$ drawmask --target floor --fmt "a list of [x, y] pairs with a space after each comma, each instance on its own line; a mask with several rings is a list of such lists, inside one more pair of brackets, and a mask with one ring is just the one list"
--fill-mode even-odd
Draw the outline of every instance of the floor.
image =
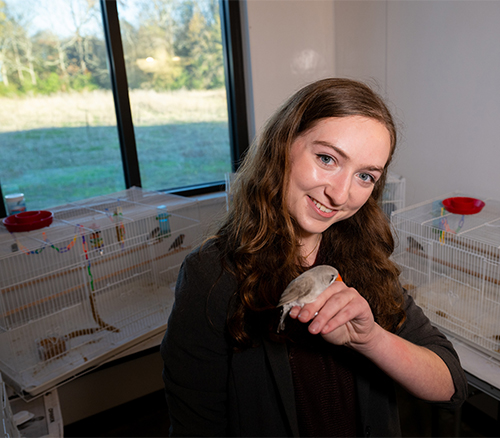
[[[498, 402], [482, 393], [471, 388], [469, 398], [458, 412], [449, 411], [442, 409], [438, 409], [401, 391], [398, 393], [399, 401], [401, 426], [404, 437], [500, 437], [500, 418], [498, 418]], [[484, 399], [481, 409], [476, 406], [478, 397]]]
[[157, 391], [148, 395], [95, 415], [83, 420], [76, 422], [64, 427], [64, 437], [164, 437], [168, 437], [169, 422], [167, 407], [163, 391]]
[[[163, 391], [159, 391], [65, 427], [64, 432], [65, 437], [167, 437], [169, 424], [167, 409]], [[465, 403], [461, 411], [461, 421], [457, 422], [454, 414], [446, 411], [433, 409], [427, 404], [416, 400], [401, 392], [400, 396], [401, 420], [404, 437], [429, 437], [433, 436], [442, 437], [500, 437], [500, 424], [490, 415], [468, 402]], [[471, 392], [471, 400], [479, 394]], [[494, 408], [498, 409], [498, 404], [495, 400]]]

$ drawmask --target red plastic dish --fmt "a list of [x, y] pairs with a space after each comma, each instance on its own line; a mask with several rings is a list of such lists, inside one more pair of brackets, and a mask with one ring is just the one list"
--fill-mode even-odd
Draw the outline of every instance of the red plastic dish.
[[448, 198], [442, 201], [444, 208], [451, 213], [457, 214], [468, 215], [479, 213], [485, 205], [485, 203], [479, 199], [466, 197], [451, 197], [453, 198]]
[[14, 214], [3, 219], [3, 223], [9, 232], [22, 232], [35, 230], [49, 226], [53, 220], [53, 214], [49, 211], [27, 211], [22, 213]]

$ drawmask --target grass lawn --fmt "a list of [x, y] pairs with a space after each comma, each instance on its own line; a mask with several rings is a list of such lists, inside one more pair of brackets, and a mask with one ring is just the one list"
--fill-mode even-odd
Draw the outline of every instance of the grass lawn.
[[[115, 117], [111, 93], [99, 91], [93, 93], [50, 96], [21, 99], [0, 99], [0, 120], [4, 120], [0, 128], [0, 178], [3, 193], [24, 192], [28, 209], [42, 209], [89, 197], [115, 192], [125, 188]], [[225, 91], [195, 92], [159, 93], [148, 91], [131, 92], [131, 100], [143, 189], [155, 190], [220, 180], [230, 171], [230, 156]]]

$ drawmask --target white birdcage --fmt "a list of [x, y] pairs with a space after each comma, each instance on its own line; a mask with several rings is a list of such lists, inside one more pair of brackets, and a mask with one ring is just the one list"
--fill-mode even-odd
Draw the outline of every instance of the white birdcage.
[[451, 194], [397, 211], [392, 216], [392, 222], [396, 231], [398, 244], [393, 257], [402, 269], [401, 282], [435, 325], [460, 338], [472, 346], [495, 357], [500, 357], [500, 202], [492, 199], [482, 199], [485, 203], [483, 208], [480, 200], [460, 193]]
[[406, 182], [405, 178], [399, 175], [389, 172], [386, 181], [383, 192], [382, 198], [380, 201], [380, 206], [386, 215], [390, 220], [392, 212], [401, 209], [405, 206], [405, 200]]
[[27, 232], [10, 233], [4, 228], [0, 228], [0, 370], [18, 392], [33, 396], [96, 364], [166, 324], [174, 298], [173, 293], [179, 267], [186, 254], [199, 242], [200, 234], [198, 206], [195, 200], [132, 188], [122, 192], [81, 201], [51, 209], [55, 219], [49, 227]]

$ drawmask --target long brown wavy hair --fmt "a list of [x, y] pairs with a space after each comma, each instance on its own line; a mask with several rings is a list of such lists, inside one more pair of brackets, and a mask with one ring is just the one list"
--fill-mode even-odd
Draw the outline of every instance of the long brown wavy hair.
[[399, 270], [389, 258], [394, 249], [394, 242], [388, 222], [377, 202], [384, 188], [388, 166], [393, 156], [396, 145], [396, 129], [392, 116], [381, 98], [363, 83], [347, 79], [331, 78], [315, 82], [301, 89], [287, 100], [268, 121], [261, 134], [251, 145], [233, 184], [233, 198], [226, 219], [216, 234], [215, 241], [221, 252], [224, 266], [236, 276], [239, 287], [234, 297], [232, 309], [228, 314], [228, 331], [237, 348], [253, 346], [258, 334], [274, 337], [280, 312], [275, 308], [287, 284], [305, 270], [304, 261], [300, 255], [299, 230], [297, 223], [288, 211], [286, 200], [290, 170], [290, 148], [295, 139], [325, 118], [357, 115], [375, 119], [387, 127], [391, 139], [390, 155], [382, 175], [377, 182], [368, 201], [354, 216], [333, 225], [323, 233], [318, 259], [337, 268], [346, 284], [355, 288], [368, 301], [377, 322], [386, 329], [393, 331], [404, 319], [401, 290], [398, 282]]

